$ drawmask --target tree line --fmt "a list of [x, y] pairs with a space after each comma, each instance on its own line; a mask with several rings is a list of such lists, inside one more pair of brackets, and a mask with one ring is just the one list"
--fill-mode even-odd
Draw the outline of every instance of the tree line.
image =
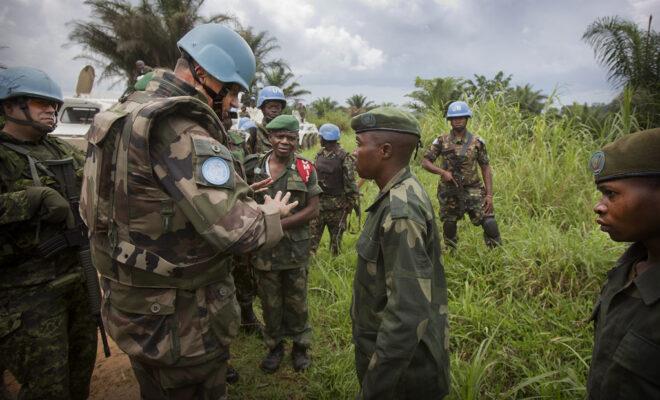
[[[605, 17], [596, 20], [585, 29], [582, 40], [592, 47], [597, 61], [607, 69], [609, 82], [619, 90], [619, 95], [608, 104], [572, 104], [556, 108], [556, 93], [545, 94], [529, 85], [511, 85], [512, 76], [500, 71], [491, 78], [476, 74], [470, 79], [455, 77], [416, 78], [414, 84], [415, 89], [406, 95], [410, 100], [405, 106], [418, 113], [435, 108], [445, 109], [449, 102], [459, 99], [475, 101], [497, 98], [506, 103], [517, 105], [522, 114], [529, 115], [547, 113], [577, 117], [594, 132], [601, 132], [614, 111], [629, 107], [641, 128], [660, 126], [660, 34], [651, 28], [652, 16], [645, 28], [618, 17]], [[300, 85], [286, 60], [276, 57], [275, 53], [280, 47], [276, 38], [267, 31], [243, 25], [231, 14], [216, 14], [206, 17], [200, 16], [200, 9], [206, 0], [141, 0], [136, 6], [126, 0], [86, 0], [85, 4], [92, 9], [91, 19], [70, 21], [69, 45], [76, 44], [82, 45], [84, 51], [78, 58], [86, 59], [103, 68], [100, 79], [114, 79], [114, 84], [133, 84], [135, 80], [134, 67], [136, 60], [142, 60], [150, 66], [172, 68], [179, 56], [176, 41], [198, 23], [215, 22], [229, 25], [243, 37], [252, 49], [257, 61], [257, 73], [248, 93], [248, 99], [254, 99], [260, 88], [270, 85], [281, 87], [287, 99], [295, 103], [311, 93]], [[321, 119], [332, 113], [341, 112], [350, 117], [375, 107], [375, 103], [362, 94], [356, 94], [346, 99], [344, 106], [329, 97], [317, 98], [309, 104], [308, 111]]]

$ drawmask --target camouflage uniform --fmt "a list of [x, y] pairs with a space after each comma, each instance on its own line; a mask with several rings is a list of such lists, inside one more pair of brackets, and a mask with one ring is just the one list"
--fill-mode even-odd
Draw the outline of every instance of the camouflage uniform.
[[[442, 160], [442, 169], [451, 172], [460, 187], [458, 187], [452, 182], [444, 182], [440, 176], [437, 194], [440, 206], [440, 217], [443, 222], [455, 224], [467, 212], [472, 223], [477, 226], [483, 225], [485, 219], [494, 217], [494, 214], [484, 214], [483, 207], [485, 199], [485, 189], [482, 183], [477, 166], [485, 166], [489, 164], [485, 143], [482, 138], [466, 131], [462, 139], [457, 138], [451, 133], [442, 135], [434, 140], [430, 148], [423, 157], [434, 163], [439, 156]], [[445, 239], [450, 246], [454, 246], [457, 240], [455, 232], [449, 238], [445, 231]], [[486, 243], [491, 244], [487, 236]]]
[[264, 124], [259, 123], [256, 130], [255, 134], [248, 139], [248, 148], [251, 154], [261, 154], [271, 150], [272, 146], [268, 138], [268, 132], [266, 129]]
[[[54, 137], [47, 136], [39, 142], [21, 142], [0, 131], [0, 364], [11, 372], [21, 384], [20, 399], [86, 399], [96, 356], [97, 339], [95, 322], [91, 316], [83, 276], [76, 249], [67, 248], [47, 259], [35, 255], [37, 244], [58, 234], [66, 228], [65, 223], [52, 224], [31, 215], [26, 188], [47, 186], [64, 193], [39, 162], [72, 158], [79, 177], [82, 176], [83, 155], [73, 147]], [[5, 146], [6, 142], [27, 152], [37, 163], [36, 176], [31, 173], [30, 163], [25, 155]]]
[[[235, 262], [232, 274], [235, 281], [237, 301], [243, 306], [251, 305], [256, 295], [256, 280], [253, 268], [250, 261], [250, 256], [246, 254], [234, 256]], [[246, 140], [242, 131], [234, 130], [229, 130], [227, 137], [227, 146], [231, 153], [234, 160], [235, 168], [245, 180], [245, 169], [244, 164], [245, 158], [249, 153]]]
[[448, 393], [449, 383], [447, 293], [438, 235], [432, 204], [421, 184], [407, 166], [396, 174], [382, 190], [369, 209], [363, 230], [357, 244], [358, 263], [353, 285], [353, 299], [351, 309], [352, 327], [358, 379], [361, 385], [360, 399], [439, 399]]
[[282, 236], [278, 210], [265, 210], [247, 197], [251, 190], [235, 171], [231, 154], [223, 144], [225, 134], [221, 122], [206, 102], [206, 96], [168, 71], [156, 70], [145, 92], [134, 92], [127, 100], [96, 116], [88, 135], [89, 143], [81, 201], [81, 213], [89, 228], [94, 263], [101, 275], [104, 289], [103, 318], [109, 334], [121, 349], [129, 355], [144, 398], [189, 398], [193, 392], [196, 398], [223, 398], [226, 392], [224, 373], [229, 354], [228, 347], [239, 326], [239, 314], [231, 272], [232, 256], [276, 243]]
[[[311, 329], [308, 323], [307, 292], [307, 269], [309, 258], [310, 235], [308, 223], [285, 231], [283, 240], [274, 249], [255, 252], [253, 261], [257, 279], [258, 294], [262, 304], [265, 325], [264, 340], [269, 349], [273, 349], [287, 336], [292, 337], [295, 344], [307, 349], [311, 342]], [[316, 172], [313, 168], [313, 164], [297, 155], [293, 155], [287, 169], [271, 184], [266, 192], [257, 193], [258, 201], [266, 194], [273, 196], [279, 191], [291, 193], [291, 202], [298, 201], [298, 205], [292, 211], [292, 215], [305, 208], [309, 199], [320, 194], [322, 190], [318, 185]], [[272, 151], [259, 156], [251, 155], [246, 162], [249, 182], [256, 182], [270, 177], [266, 166]], [[297, 168], [298, 163], [306, 165], [311, 171], [308, 180], [304, 182]]]
[[[319, 179], [319, 184], [323, 191], [320, 197], [320, 213], [318, 217], [311, 221], [310, 226], [311, 238], [311, 251], [316, 252], [326, 225], [330, 234], [331, 253], [337, 255], [340, 249], [343, 233], [346, 228], [346, 220], [355, 204], [359, 201], [358, 190], [355, 180], [355, 158], [346, 152], [338, 145], [334, 151], [323, 148], [318, 152], [315, 163]], [[329, 161], [319, 163], [320, 159]]]

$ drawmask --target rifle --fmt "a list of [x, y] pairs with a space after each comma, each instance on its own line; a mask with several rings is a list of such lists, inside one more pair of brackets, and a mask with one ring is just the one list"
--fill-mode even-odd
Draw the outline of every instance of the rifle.
[[447, 183], [445, 191], [448, 195], [452, 195], [457, 198], [458, 202], [460, 216], [466, 211], [466, 194], [464, 188], [464, 179], [462, 171], [463, 165], [467, 159], [466, 153], [473, 139], [473, 135], [469, 132], [465, 131], [465, 135], [464, 142], [458, 154], [454, 152], [445, 159], [451, 165], [452, 169], [451, 173], [456, 183], [454, 186]]
[[68, 221], [66, 231], [38, 244], [38, 251], [43, 257], [47, 258], [66, 248], [74, 247], [78, 248], [78, 257], [83, 269], [89, 304], [92, 315], [95, 319], [100, 332], [105, 357], [110, 357], [110, 349], [100, 312], [101, 306], [101, 296], [97, 273], [92, 263], [87, 229], [79, 213], [79, 192], [76, 186], [76, 178], [71, 157], [60, 160], [53, 160], [41, 162], [48, 166], [45, 168], [59, 184], [70, 206], [74, 221]]

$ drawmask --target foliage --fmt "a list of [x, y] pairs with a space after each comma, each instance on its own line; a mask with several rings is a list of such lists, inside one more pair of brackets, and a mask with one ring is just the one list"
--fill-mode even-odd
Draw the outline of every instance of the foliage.
[[329, 97], [321, 97], [323, 98], [318, 98], [311, 103], [310, 106], [311, 111], [319, 117], [323, 117], [327, 113], [337, 109], [339, 105], [338, 102]]
[[361, 94], [356, 94], [346, 99], [346, 103], [348, 106], [348, 111], [351, 117], [365, 112], [375, 107], [373, 101], [367, 100], [367, 97]]
[[[500, 97], [474, 103], [475, 117], [470, 120], [470, 129], [485, 139], [494, 172], [495, 206], [504, 242], [502, 247], [490, 251], [484, 244], [481, 230], [464, 219], [459, 225], [460, 240], [457, 252], [443, 255], [449, 295], [452, 388], [448, 399], [521, 399], [536, 398], [567, 399], [584, 398], [586, 377], [593, 341], [592, 325], [586, 322], [609, 269], [624, 247], [609, 240], [594, 223], [592, 207], [597, 195], [591, 175], [585, 166], [590, 155], [610, 138], [596, 138], [578, 118], [569, 114], [555, 115], [548, 113], [528, 115]], [[311, 259], [309, 289], [310, 317], [315, 336], [312, 346], [313, 366], [306, 374], [296, 374], [287, 362], [277, 374], [265, 376], [256, 366], [266, 352], [259, 338], [242, 336], [232, 346], [233, 363], [241, 373], [241, 383], [230, 387], [231, 396], [248, 399], [352, 399], [359, 389], [354, 370], [350, 315], [352, 280], [355, 272], [358, 219], [352, 215], [341, 255], [335, 258], [329, 254], [327, 233], [322, 240], [318, 255]], [[449, 130], [442, 106], [436, 106], [419, 115], [426, 149], [439, 132]], [[418, 156], [412, 163], [413, 170], [431, 197], [436, 191], [437, 177], [421, 169]], [[615, 114], [610, 130], [623, 133], [634, 119], [623, 106]], [[362, 187], [362, 210], [366, 209], [379, 190], [372, 181]], [[344, 148], [351, 151], [356, 143], [353, 135], [343, 135], [341, 141]], [[302, 153], [313, 158], [317, 148]]]
[[307, 117], [308, 122], [314, 123], [318, 127], [326, 123], [331, 123], [337, 125], [342, 133], [342, 134], [351, 131], [350, 125], [351, 117], [347, 113], [342, 110], [338, 109], [326, 112], [321, 116], [314, 114]]
[[280, 66], [289, 68], [284, 60], [270, 57], [279, 47], [277, 40], [266, 31], [255, 31], [251, 26], [243, 27], [229, 14], [216, 14], [209, 17], [203, 17], [198, 13], [205, 0], [142, 0], [136, 5], [127, 0], [86, 0], [84, 4], [91, 7], [91, 21], [74, 20], [68, 24], [73, 28], [69, 34], [70, 45], [76, 43], [82, 45], [84, 53], [77, 57], [87, 59], [104, 69], [99, 79], [116, 78], [115, 84], [126, 81], [131, 85], [135, 81], [134, 66], [137, 59], [143, 60], [148, 65], [156, 67], [173, 68], [180, 54], [176, 44], [180, 38], [197, 24], [211, 22], [230, 24], [247, 42], [254, 52], [257, 63], [257, 78], [261, 77], [267, 69]]
[[284, 94], [287, 99], [294, 99], [307, 94], [311, 94], [311, 92], [300, 87], [300, 84], [294, 80], [295, 76], [294, 75], [287, 66], [280, 65], [276, 65], [264, 71], [262, 78], [260, 80], [262, 86], [275, 86], [279, 87], [283, 90]]
[[449, 77], [441, 78], [424, 79], [416, 76], [415, 83], [416, 90], [405, 96], [414, 99], [406, 106], [417, 112], [421, 112], [438, 107], [445, 110], [449, 103], [460, 98], [463, 93], [463, 80], [458, 78]]
[[632, 22], [618, 17], [604, 17], [597, 20], [588, 26], [583, 36], [583, 40], [593, 47], [596, 59], [609, 70], [608, 79], [618, 88], [630, 87], [633, 91], [632, 100], [640, 121], [644, 127], [652, 127], [660, 125], [660, 34], [651, 28], [651, 16], [646, 30], [639, 27]]

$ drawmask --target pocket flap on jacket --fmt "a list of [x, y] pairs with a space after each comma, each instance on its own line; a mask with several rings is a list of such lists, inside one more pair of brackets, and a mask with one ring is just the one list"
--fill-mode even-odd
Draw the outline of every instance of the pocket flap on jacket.
[[612, 359], [623, 367], [639, 376], [644, 378], [656, 384], [660, 384], [660, 371], [657, 367], [660, 356], [660, 346], [649, 339], [631, 330], [629, 330], [619, 344]]
[[146, 315], [167, 315], [174, 314], [175, 309], [176, 289], [172, 288], [143, 288], [133, 287], [113, 282], [111, 282], [108, 297], [111, 305], [121, 311], [128, 313]]

